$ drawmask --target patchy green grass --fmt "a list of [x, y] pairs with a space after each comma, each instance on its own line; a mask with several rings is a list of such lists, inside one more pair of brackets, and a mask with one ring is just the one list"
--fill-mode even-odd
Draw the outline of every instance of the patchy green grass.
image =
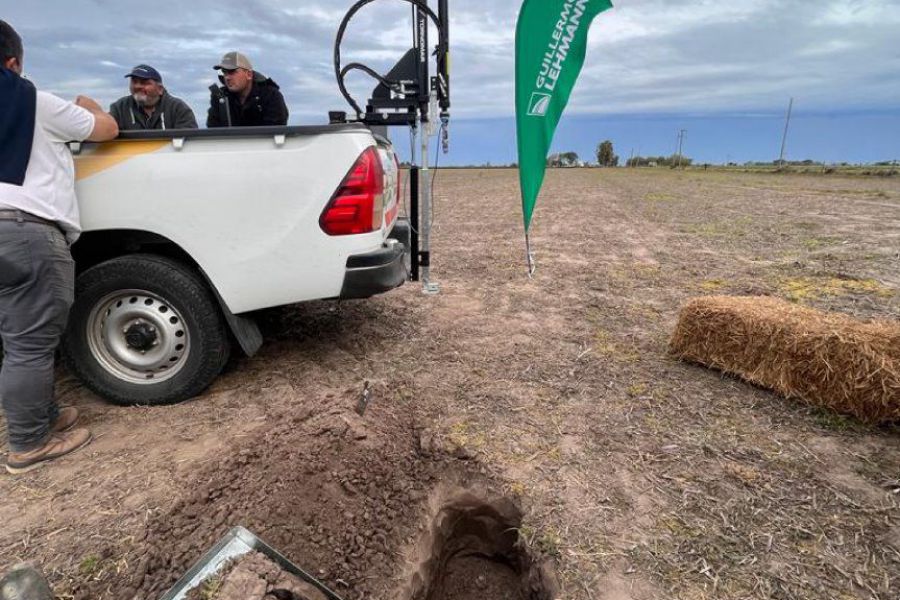
[[873, 279], [849, 279], [834, 277], [805, 277], [783, 278], [778, 284], [779, 289], [790, 301], [799, 302], [820, 299], [826, 297], [835, 297], [855, 295], [870, 295], [882, 298], [890, 298], [896, 292]]
[[78, 570], [79, 574], [86, 578], [93, 578], [101, 569], [101, 560], [99, 556], [93, 555], [89, 555], [81, 559], [83, 560], [79, 563]]
[[451, 426], [447, 437], [456, 447], [477, 451], [482, 450], [486, 444], [486, 437], [484, 432], [478, 430], [472, 422], [460, 421]]
[[702, 290], [706, 292], [716, 292], [721, 290], [727, 286], [726, 282], [720, 279], [709, 279], [711, 280], [706, 280], [700, 283], [698, 287]]
[[842, 415], [826, 409], [815, 409], [813, 416], [816, 423], [822, 427], [831, 431], [839, 432], [856, 431], [864, 430], [865, 426], [855, 419], [849, 416]]
[[835, 238], [825, 237], [811, 237], [813, 238], [808, 238], [801, 241], [801, 245], [807, 250], [818, 250], [827, 247], [833, 246], [841, 243], [841, 240]]
[[675, 195], [667, 193], [661, 192], [650, 192], [644, 195], [644, 200], [650, 202], [670, 202], [678, 199]]
[[200, 586], [199, 595], [200, 600], [213, 600], [220, 590], [224, 582], [223, 578], [217, 575], [212, 575], [203, 581]]
[[629, 363], [639, 362], [641, 357], [640, 353], [633, 343], [629, 344], [623, 343], [619, 341], [608, 331], [601, 329], [597, 329], [594, 338], [594, 349], [599, 355], [622, 362]]
[[626, 391], [629, 396], [633, 398], [646, 395], [650, 388], [647, 384], [641, 383], [636, 383], [629, 386]]
[[519, 535], [521, 540], [530, 548], [539, 552], [539, 553], [557, 558], [562, 555], [563, 539], [559, 532], [549, 527], [543, 528], [537, 528], [527, 525], [522, 525], [519, 529]]
[[729, 239], [746, 237], [749, 233], [750, 228], [754, 222], [752, 218], [748, 216], [743, 216], [731, 219], [689, 224], [682, 226], [682, 231], [689, 234], [713, 238], [724, 238]]

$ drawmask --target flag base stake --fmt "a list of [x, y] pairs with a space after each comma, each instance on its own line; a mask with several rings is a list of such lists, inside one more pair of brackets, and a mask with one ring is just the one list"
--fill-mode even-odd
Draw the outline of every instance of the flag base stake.
[[536, 265], [535, 261], [534, 256], [531, 250], [529, 234], [527, 230], [525, 234], [526, 250], [526, 255], [528, 270], [528, 275], [529, 279], [533, 279], [534, 274], [536, 270]]

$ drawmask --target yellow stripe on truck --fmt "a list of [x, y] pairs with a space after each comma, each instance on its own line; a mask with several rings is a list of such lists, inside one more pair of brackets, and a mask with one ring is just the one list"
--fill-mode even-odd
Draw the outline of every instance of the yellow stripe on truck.
[[106, 170], [131, 158], [156, 151], [171, 143], [171, 140], [141, 140], [139, 141], [114, 141], [101, 144], [89, 152], [76, 156], [75, 160], [76, 182]]

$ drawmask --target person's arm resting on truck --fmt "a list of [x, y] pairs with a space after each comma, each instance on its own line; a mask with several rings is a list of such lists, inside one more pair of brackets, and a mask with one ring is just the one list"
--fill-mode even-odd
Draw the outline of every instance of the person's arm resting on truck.
[[99, 142], [111, 140], [118, 136], [119, 129], [115, 119], [103, 110], [101, 106], [91, 98], [84, 96], [77, 96], [74, 104], [88, 111], [94, 118], [94, 125], [90, 135], [86, 138], [88, 141]]
[[[43, 126], [50, 139], [55, 142], [65, 143], [71, 141], [103, 141], [114, 138], [118, 133], [118, 127], [112, 117], [107, 114], [92, 100], [79, 96], [75, 103], [64, 100], [48, 93], [38, 91], [38, 98], [39, 109], [44, 116], [43, 121]], [[92, 111], [78, 102], [83, 99], [93, 102], [96, 111]]]

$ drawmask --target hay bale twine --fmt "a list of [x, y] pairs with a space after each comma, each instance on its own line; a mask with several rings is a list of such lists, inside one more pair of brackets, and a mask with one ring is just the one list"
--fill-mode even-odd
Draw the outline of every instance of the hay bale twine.
[[722, 370], [791, 398], [852, 415], [868, 424], [900, 421], [900, 323], [886, 320], [862, 322], [840, 314], [828, 313], [769, 297], [738, 297], [713, 296], [693, 299], [682, 310], [669, 347], [671, 354], [678, 358]]

